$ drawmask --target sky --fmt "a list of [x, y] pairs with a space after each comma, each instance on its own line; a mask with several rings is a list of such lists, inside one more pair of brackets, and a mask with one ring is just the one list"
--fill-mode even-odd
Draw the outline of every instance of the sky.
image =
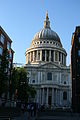
[[12, 44], [12, 49], [15, 51], [13, 63], [20, 63], [25, 64], [25, 52], [27, 48], [29, 48], [33, 37], [35, 34], [37, 32], [43, 28], [44, 18], [45, 20], [46, 11], [48, 11], [48, 14], [50, 22], [51, 29], [56, 32], [59, 36], [64, 49], [66, 50], [67, 54], [67, 65], [71, 64], [70, 63], [70, 54], [71, 44], [72, 34], [75, 30], [75, 27], [80, 25], [80, 0], [0, 0], [0, 26], [2, 26], [2, 27], [11, 39], [13, 41]]

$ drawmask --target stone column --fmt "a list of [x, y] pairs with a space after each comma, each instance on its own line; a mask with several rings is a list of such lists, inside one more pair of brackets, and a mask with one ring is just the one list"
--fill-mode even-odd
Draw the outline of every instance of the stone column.
[[45, 61], [47, 61], [47, 51], [45, 49]]
[[39, 89], [37, 89], [37, 103], [39, 103]]
[[28, 52], [26, 58], [26, 63], [28, 63]]
[[31, 61], [31, 51], [30, 53], [30, 63]]
[[47, 88], [47, 93], [46, 102], [47, 107], [48, 105], [48, 96], [49, 88]]
[[56, 106], [57, 104], [57, 88], [56, 90]]
[[35, 51], [33, 51], [33, 61], [35, 61]]
[[28, 62], [30, 62], [30, 53], [28, 53]]
[[61, 73], [59, 74], [60, 78], [60, 81], [59, 81], [61, 85]]
[[54, 106], [54, 88], [52, 88], [52, 106]]
[[49, 61], [51, 61], [51, 49], [49, 52]]
[[40, 61], [42, 61], [42, 50], [40, 50]]
[[61, 54], [61, 65], [62, 63], [62, 52]]
[[59, 63], [59, 52], [57, 50], [57, 60]]
[[37, 54], [36, 59], [38, 62], [38, 51], [37, 49]]
[[44, 89], [43, 87], [42, 96], [42, 105], [44, 105]]
[[54, 51], [54, 63], [55, 61], [55, 49]]
[[39, 91], [39, 102], [41, 105], [41, 88]]
[[52, 55], [53, 53], [53, 63], [54, 61], [54, 49]]
[[62, 98], [62, 90], [60, 90], [60, 104], [62, 107], [62, 101], [63, 103]]

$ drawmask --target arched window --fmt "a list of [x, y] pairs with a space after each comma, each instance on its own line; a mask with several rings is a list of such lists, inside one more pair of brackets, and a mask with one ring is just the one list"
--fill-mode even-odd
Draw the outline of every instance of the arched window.
[[66, 84], [66, 81], [64, 81], [64, 84]]
[[32, 80], [32, 83], [35, 83], [35, 80]]
[[52, 80], [52, 74], [53, 73], [49, 72], [47, 74], [47, 80]]
[[63, 100], [67, 100], [67, 92], [63, 92]]

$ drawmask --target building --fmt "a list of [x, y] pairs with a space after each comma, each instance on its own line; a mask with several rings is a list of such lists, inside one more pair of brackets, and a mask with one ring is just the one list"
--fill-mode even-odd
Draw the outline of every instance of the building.
[[72, 100], [72, 107], [73, 111], [78, 112], [80, 112], [80, 26], [77, 26], [74, 33], [73, 33], [72, 37], [72, 41], [71, 54], [71, 86]]
[[14, 51], [13, 51], [11, 47], [12, 41], [5, 31], [4, 31], [2, 27], [0, 25], [0, 64], [1, 62], [1, 57], [3, 54], [3, 50], [7, 48], [7, 49], [9, 53], [9, 57], [10, 55], [9, 60], [9, 68], [12, 68], [13, 58]]
[[57, 107], [70, 106], [71, 99], [70, 86], [70, 68], [66, 66], [66, 58], [67, 54], [65, 50], [62, 45], [61, 41], [57, 33], [52, 30], [50, 26], [50, 22], [48, 17], [48, 13], [47, 11], [46, 16], [44, 22], [44, 24], [42, 30], [41, 30], [35, 34], [32, 40], [32, 42], [29, 49], [26, 49], [25, 55], [26, 59], [25, 69], [29, 72], [29, 84], [35, 87], [36, 91], [37, 91], [35, 99], [35, 102], [39, 103], [40, 105], [44, 105], [47, 107]]
[[[6, 80], [6, 83], [5, 84], [9, 86], [10, 85], [11, 69], [12, 69], [12, 65], [13, 65], [13, 54], [14, 54], [14, 51], [12, 50], [11, 45], [12, 44], [12, 41], [9, 36], [7, 35], [7, 33], [4, 31], [3, 28], [0, 26], [0, 70], [1, 70], [1, 63], [4, 57], [4, 50], [7, 50], [9, 54], [9, 57], [7, 59], [9, 61], [9, 64], [8, 67], [6, 67], [4, 71], [6, 71], [7, 74], [8, 75], [9, 81]], [[9, 99], [9, 87], [7, 88], [7, 90], [5, 91], [5, 93], [2, 94], [0, 98], [0, 107], [3, 103], [5, 103], [5, 96], [7, 97], [7, 99]], [[7, 103], [9, 103], [9, 101], [8, 102], [6, 101], [6, 106], [7, 106]], [[7, 96], [6, 96], [7, 95]]]

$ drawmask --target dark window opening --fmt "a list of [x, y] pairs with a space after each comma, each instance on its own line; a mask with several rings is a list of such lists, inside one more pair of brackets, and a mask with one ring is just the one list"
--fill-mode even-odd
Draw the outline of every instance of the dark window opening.
[[45, 50], [42, 50], [42, 61], [45, 61]]
[[50, 72], [48, 73], [47, 74], [47, 80], [52, 80], [52, 73]]
[[49, 61], [49, 50], [47, 50], [47, 61]]
[[67, 92], [63, 92], [63, 100], [67, 100]]

